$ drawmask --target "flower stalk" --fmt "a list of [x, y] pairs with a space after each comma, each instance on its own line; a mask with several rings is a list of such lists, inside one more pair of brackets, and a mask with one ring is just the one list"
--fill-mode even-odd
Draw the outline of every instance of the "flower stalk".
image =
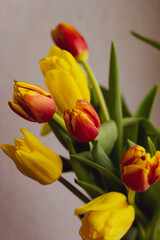
[[67, 188], [75, 195], [85, 203], [87, 203], [91, 200], [89, 199], [82, 193], [69, 182], [64, 178], [62, 176], [58, 179], [60, 183], [61, 183]]
[[109, 121], [110, 119], [110, 118], [107, 106], [106, 105], [102, 92], [95, 76], [90, 66], [86, 60], [82, 60], [81, 63], [86, 71], [90, 80], [96, 95], [100, 105], [100, 108], [102, 112], [102, 114], [104, 121]]

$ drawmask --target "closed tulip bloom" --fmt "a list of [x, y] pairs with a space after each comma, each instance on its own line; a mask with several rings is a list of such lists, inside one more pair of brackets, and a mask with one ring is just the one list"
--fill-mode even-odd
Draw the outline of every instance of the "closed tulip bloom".
[[77, 99], [82, 99], [82, 98], [90, 102], [90, 95], [88, 87], [88, 82], [86, 77], [83, 71], [77, 63], [74, 58], [70, 53], [55, 46], [54, 46], [50, 48], [49, 56], [44, 58], [40, 61], [40, 67], [42, 72], [45, 77], [45, 83], [50, 92], [51, 92], [54, 99], [59, 110], [63, 113], [65, 109], [70, 108], [74, 106]]
[[94, 199], [85, 205], [76, 209], [75, 211], [75, 215], [86, 215], [82, 220], [82, 225], [79, 232], [83, 240], [120, 240], [130, 228], [134, 220], [135, 216], [135, 212], [133, 207], [127, 203], [126, 196], [121, 193], [115, 192], [109, 192], [111, 193], [104, 194]]
[[93, 140], [97, 136], [99, 132], [98, 130], [100, 127], [100, 120], [98, 115], [94, 109], [91, 104], [90, 104], [86, 101], [82, 99], [81, 100], [77, 100], [76, 105], [75, 107], [71, 109], [67, 109], [64, 113], [63, 117], [68, 131], [72, 137], [76, 139], [80, 142], [88, 142]]
[[24, 139], [16, 139], [14, 140], [15, 144], [14, 146], [9, 144], [7, 144], [1, 145], [2, 150], [13, 160], [16, 166], [21, 173], [34, 180], [44, 185], [49, 184], [57, 180], [61, 176], [62, 170], [62, 160], [57, 154], [46, 147], [34, 136], [28, 131], [24, 129], [21, 129], [22, 134], [24, 135]]
[[88, 47], [83, 37], [74, 27], [67, 23], [61, 23], [57, 25], [57, 27], [53, 30], [51, 32], [51, 36], [56, 45], [62, 49], [64, 49], [68, 51], [79, 61], [84, 60], [88, 58]]
[[120, 169], [122, 173], [122, 180], [125, 186], [129, 189], [136, 192], [143, 192], [147, 190], [151, 184], [153, 184], [157, 182], [160, 178], [160, 151], [157, 151], [155, 155], [153, 157], [148, 153], [146, 153], [145, 149], [138, 145], [132, 147], [125, 153], [120, 162]]
[[9, 100], [8, 103], [11, 109], [20, 116], [27, 120], [34, 122], [43, 123], [49, 121], [53, 116], [56, 111], [56, 105], [50, 93], [44, 89], [36, 85], [23, 82], [16, 82], [14, 86], [13, 102]]

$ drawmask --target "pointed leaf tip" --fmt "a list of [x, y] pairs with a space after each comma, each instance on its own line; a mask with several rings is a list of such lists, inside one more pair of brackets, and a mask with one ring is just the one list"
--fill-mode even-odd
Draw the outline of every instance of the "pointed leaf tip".
[[19, 81], [15, 79], [14, 80], [13, 78], [13, 82], [16, 83]]

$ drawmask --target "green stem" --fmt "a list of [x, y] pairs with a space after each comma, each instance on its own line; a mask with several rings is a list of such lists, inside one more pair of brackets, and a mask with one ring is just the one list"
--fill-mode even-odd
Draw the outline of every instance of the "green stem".
[[53, 117], [53, 118], [65, 131], [66, 129], [66, 133], [67, 131], [65, 124], [65, 123], [62, 117], [56, 113], [55, 113]]
[[129, 190], [128, 193], [128, 203], [132, 205], [135, 205], [135, 192], [131, 190]]
[[82, 193], [69, 182], [64, 178], [61, 176], [58, 180], [74, 194], [85, 203], [89, 202], [90, 200]]
[[143, 213], [136, 205], [135, 202], [135, 194], [136, 192], [129, 190], [128, 193], [128, 203], [132, 205], [134, 207], [136, 216], [137, 217], [136, 222], [139, 230], [143, 239], [145, 239], [146, 233], [144, 226], [146, 226], [148, 222], [145, 215]]
[[98, 83], [94, 74], [87, 61], [85, 60], [84, 60], [80, 62], [82, 63], [82, 64], [87, 73], [92, 85], [97, 97], [99, 101], [100, 106], [103, 116], [104, 121], [109, 121], [110, 119], [109, 113], [103, 96], [101, 89]]

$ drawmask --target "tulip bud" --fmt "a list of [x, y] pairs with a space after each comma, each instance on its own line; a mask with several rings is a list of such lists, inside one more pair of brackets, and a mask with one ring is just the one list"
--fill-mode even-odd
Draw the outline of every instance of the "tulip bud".
[[72, 54], [78, 61], [84, 60], [88, 58], [88, 48], [86, 43], [83, 37], [82, 36], [74, 27], [67, 23], [61, 23], [57, 25], [57, 26], [53, 31], [52, 29], [51, 34], [52, 38], [56, 45], [62, 49], [66, 50]]
[[58, 47], [53, 45], [50, 49], [49, 55], [40, 60], [40, 68], [42, 72], [45, 77], [45, 83], [47, 87], [51, 93], [56, 103], [57, 107], [62, 114], [63, 114], [64, 110], [68, 108], [73, 108], [77, 99], [84, 99], [89, 102], [90, 102], [90, 93], [89, 91], [87, 78], [81, 67], [78, 64], [73, 56], [68, 52], [64, 50], [62, 50]]
[[148, 152], [147, 154], [145, 150], [143, 147], [137, 145], [132, 147], [125, 153], [120, 162], [120, 169], [122, 173], [122, 180], [125, 186], [129, 189], [136, 192], [143, 192], [147, 190], [151, 184], [153, 184], [159, 180], [160, 178], [160, 151], [157, 151], [155, 155], [151, 158], [151, 156]]
[[93, 140], [98, 134], [99, 133], [98, 130], [100, 127], [100, 120], [98, 115], [94, 109], [91, 104], [90, 104], [86, 101], [82, 99], [81, 100], [77, 100], [75, 108], [71, 109], [66, 109], [68, 110], [64, 111], [63, 117], [68, 131], [70, 135], [76, 139], [80, 142], [88, 142]]
[[135, 216], [135, 211], [133, 207], [127, 203], [126, 196], [121, 193], [115, 192], [109, 192], [111, 193], [104, 194], [94, 199], [82, 207], [78, 207], [75, 211], [75, 215], [87, 215], [82, 218], [82, 225], [79, 231], [81, 237], [85, 240], [100, 240], [104, 239], [109, 240], [120, 240], [130, 228], [134, 220]]
[[2, 150], [13, 160], [16, 166], [21, 173], [34, 180], [44, 185], [49, 184], [57, 180], [61, 176], [62, 170], [62, 160], [57, 154], [46, 147], [34, 136], [28, 131], [25, 129], [21, 129], [22, 134], [24, 135], [24, 139], [20, 139], [20, 138], [14, 140], [15, 144], [15, 146], [9, 144], [5, 144], [1, 145]]
[[16, 82], [14, 86], [13, 102], [9, 100], [8, 103], [11, 109], [20, 116], [27, 120], [34, 122], [43, 123], [49, 121], [53, 116], [56, 110], [56, 105], [50, 93], [44, 89], [36, 85], [31, 84], [23, 82]]

